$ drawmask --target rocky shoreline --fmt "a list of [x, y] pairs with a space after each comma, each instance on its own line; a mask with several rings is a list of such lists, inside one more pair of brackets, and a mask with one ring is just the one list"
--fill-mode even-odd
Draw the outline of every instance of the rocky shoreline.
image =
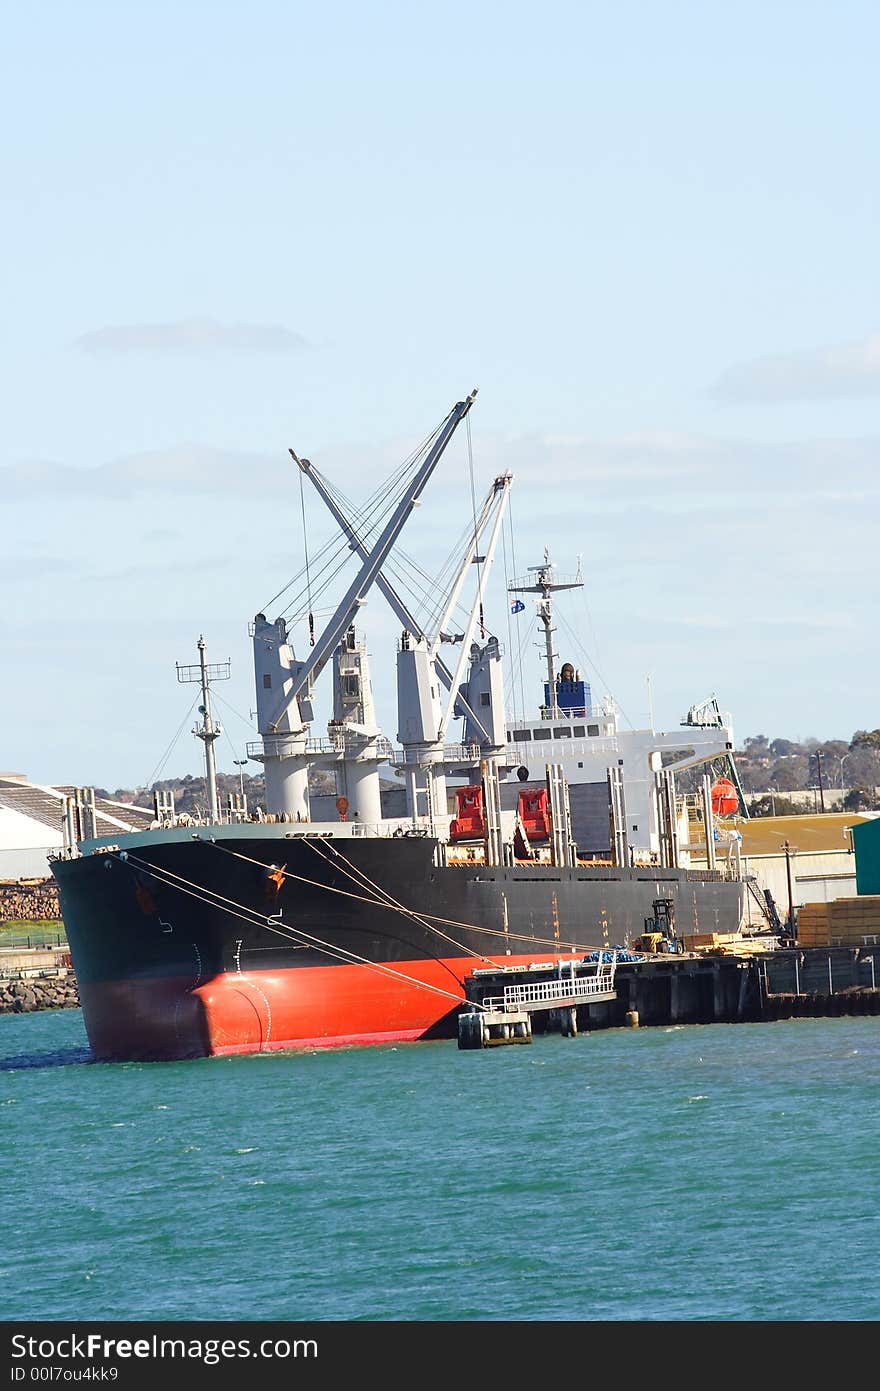
[[76, 979], [72, 968], [48, 975], [30, 976], [19, 974], [0, 976], [0, 1014], [30, 1012], [41, 1010], [79, 1007], [80, 1003]]

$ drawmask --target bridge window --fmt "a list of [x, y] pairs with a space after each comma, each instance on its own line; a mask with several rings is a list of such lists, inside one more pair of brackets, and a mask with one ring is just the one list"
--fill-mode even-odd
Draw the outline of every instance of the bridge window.
[[533, 734], [535, 740], [548, 740], [552, 738], [552, 731], [549, 729], [538, 728], [540, 729], [534, 729]]
[[595, 737], [599, 735], [599, 725], [587, 725], [587, 734], [591, 737]]
[[566, 726], [564, 727], [560, 727], [554, 728], [553, 732], [554, 738], [568, 738], [572, 737], [572, 731], [570, 726]]
[[528, 729], [514, 729], [513, 734], [513, 738], [514, 742], [520, 742], [531, 741], [531, 731]]
[[584, 726], [574, 726], [574, 737], [581, 738], [585, 736], [585, 730]]

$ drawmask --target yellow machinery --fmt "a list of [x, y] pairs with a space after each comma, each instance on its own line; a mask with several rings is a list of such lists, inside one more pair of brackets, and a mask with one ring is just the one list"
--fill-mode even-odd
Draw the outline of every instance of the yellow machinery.
[[656, 899], [653, 903], [654, 917], [644, 919], [645, 931], [636, 940], [636, 949], [647, 954], [676, 953], [681, 951], [681, 942], [676, 938], [674, 911], [674, 901], [670, 899]]
[[655, 954], [660, 952], [664, 936], [662, 932], [652, 931], [644, 933], [637, 937], [634, 945], [635, 949], [646, 954]]

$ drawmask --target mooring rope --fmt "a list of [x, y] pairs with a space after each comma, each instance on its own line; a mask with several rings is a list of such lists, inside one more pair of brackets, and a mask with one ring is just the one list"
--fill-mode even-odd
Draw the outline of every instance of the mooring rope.
[[158, 881], [242, 920], [252, 926], [259, 926], [304, 946], [308, 945], [347, 964], [356, 964], [443, 996], [460, 1004], [468, 1003], [465, 994], [456, 994], [385, 965], [375, 962], [347, 949], [335, 946], [303, 930], [287, 924], [279, 925], [274, 915], [265, 915], [182, 876], [164, 867], [158, 867], [128, 852], [115, 852], [113, 857], [121, 863], [132, 862]]
[[[435, 931], [440, 931], [433, 924], [462, 929], [477, 934], [485, 934], [509, 942], [554, 949], [560, 948], [574, 952], [593, 950], [591, 945], [562, 939], [550, 941], [532, 934], [510, 932], [503, 929], [463, 922], [432, 914], [416, 915], [414, 911], [400, 904], [395, 910], [413, 917]], [[318, 881], [285, 868], [282, 872], [283, 879], [288, 879], [376, 906], [384, 906], [391, 911], [394, 902], [359, 894]], [[274, 867], [270, 864], [230, 848], [209, 837], [204, 842], [227, 854], [268, 871]], [[465, 948], [457, 939], [448, 938], [460, 951], [473, 950]], [[306, 836], [296, 838], [312, 842], [317, 838]], [[377, 892], [383, 892], [377, 884]], [[492, 965], [499, 964], [491, 960]]]
[[[428, 931], [436, 933], [441, 939], [449, 943], [462, 952], [490, 965], [498, 964], [474, 949], [467, 947], [398, 901], [358, 867], [351, 864], [337, 846], [325, 841], [325, 844], [341, 863], [342, 871], [348, 874], [354, 884], [358, 882], [356, 875], [360, 875], [362, 884], [384, 897], [384, 906], [394, 911], [400, 912]], [[329, 864], [330, 858], [315, 840], [310, 839], [306, 842]]]

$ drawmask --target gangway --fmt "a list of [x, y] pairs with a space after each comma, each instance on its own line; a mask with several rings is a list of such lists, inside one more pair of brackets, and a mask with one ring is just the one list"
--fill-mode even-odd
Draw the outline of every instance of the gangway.
[[[479, 1048], [508, 1043], [532, 1042], [531, 1015], [537, 1011], [548, 1011], [564, 1036], [573, 1037], [578, 1034], [577, 1007], [616, 999], [614, 981], [618, 953], [598, 951], [596, 960], [537, 963], [532, 966], [473, 972], [464, 987], [478, 996], [459, 1015], [458, 1044], [461, 1049]], [[481, 985], [496, 989], [501, 982], [501, 994], [482, 994]], [[534, 979], [536, 971], [542, 973], [542, 978]], [[508, 982], [503, 981], [503, 976], [515, 977]]]

